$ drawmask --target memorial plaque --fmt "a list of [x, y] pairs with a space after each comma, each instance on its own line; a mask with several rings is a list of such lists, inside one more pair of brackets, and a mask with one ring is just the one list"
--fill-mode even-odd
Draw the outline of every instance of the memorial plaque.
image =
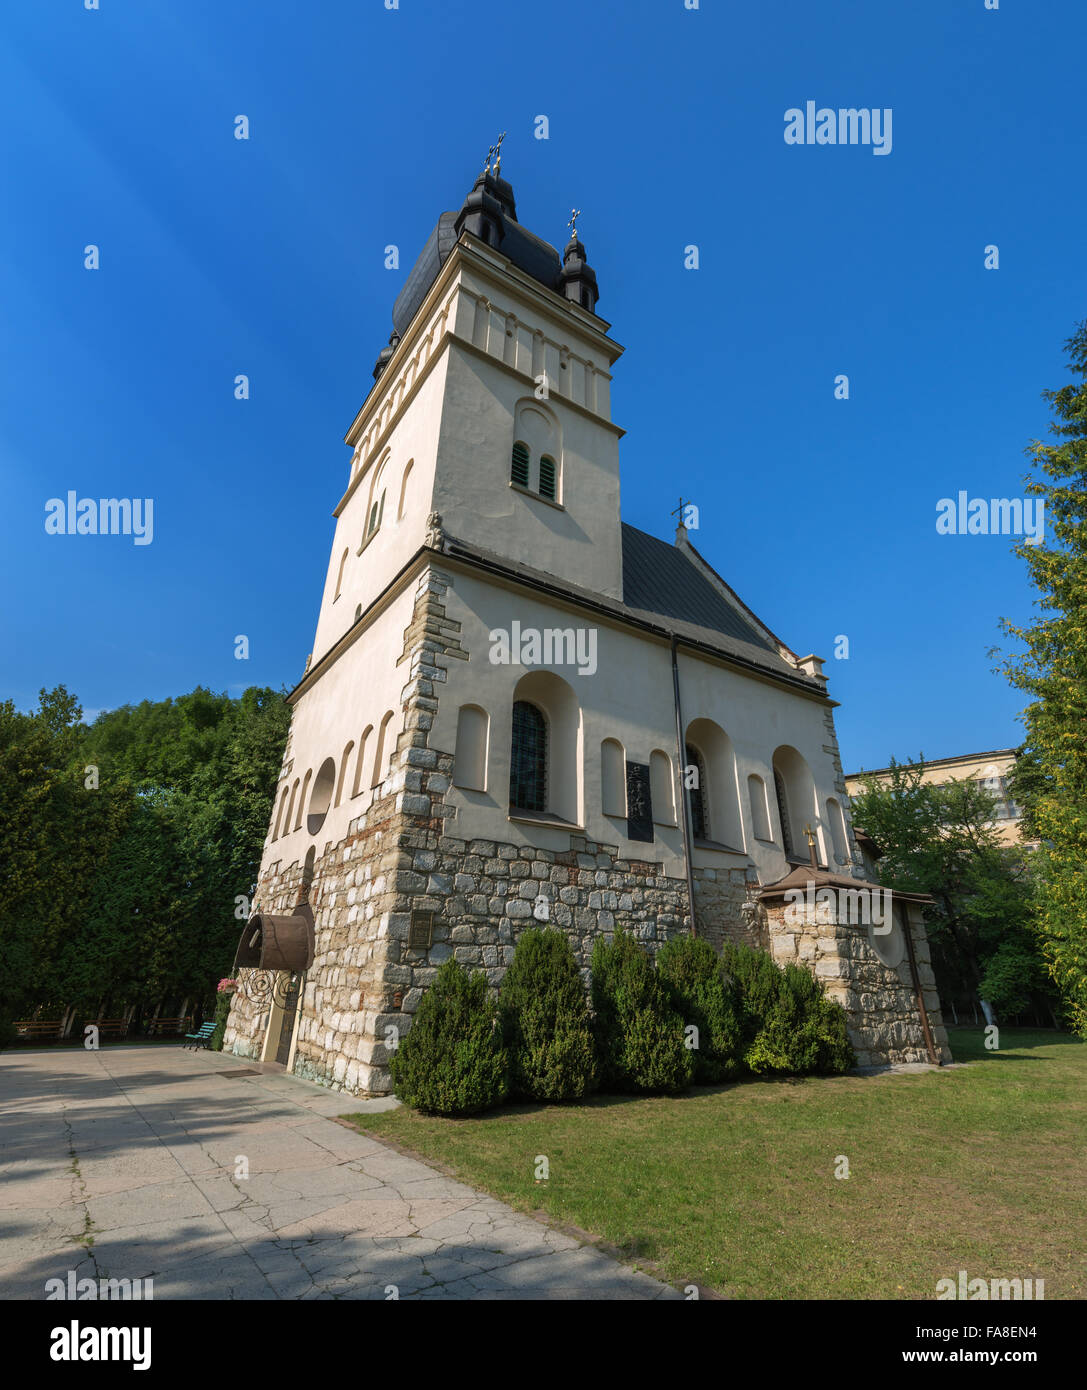
[[426, 950], [431, 947], [433, 936], [433, 910], [412, 909], [408, 945], [410, 949]]
[[653, 842], [654, 836], [649, 765], [626, 761], [628, 820], [628, 838], [636, 841]]

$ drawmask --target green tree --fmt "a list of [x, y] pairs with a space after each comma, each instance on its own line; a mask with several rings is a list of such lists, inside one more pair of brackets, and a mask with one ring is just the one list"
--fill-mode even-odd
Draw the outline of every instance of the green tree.
[[660, 977], [670, 992], [673, 1006], [687, 1025], [697, 1027], [698, 1046], [694, 1049], [695, 1081], [699, 1084], [716, 1084], [737, 1075], [741, 1069], [741, 1040], [736, 996], [719, 969], [719, 957], [705, 939], [683, 934], [668, 941], [658, 953], [657, 966]]
[[390, 1069], [396, 1094], [404, 1103], [423, 1112], [449, 1116], [472, 1114], [499, 1104], [508, 1093], [508, 1058], [498, 1021], [497, 1004], [481, 971], [470, 974], [453, 958], [440, 965], [434, 981], [425, 992], [408, 1032], [390, 1058]]
[[[939, 785], [923, 781], [926, 764], [922, 760], [892, 763], [886, 779], [862, 776], [863, 791], [852, 798], [853, 819], [880, 845], [879, 882], [898, 891], [930, 894], [935, 904], [924, 913], [938, 987], [945, 999], [958, 1000], [965, 996], [987, 1001], [998, 1013], [1019, 1013], [1042, 986], [1041, 955], [1031, 927], [1029, 859], [1020, 848], [1002, 846], [994, 820], [997, 797], [974, 779], [958, 779]], [[1002, 967], [990, 971], [989, 964], [999, 952]]]
[[1012, 791], [1024, 809], [1031, 832], [1042, 841], [1036, 860], [1036, 922], [1050, 976], [1068, 1006], [1073, 1028], [1087, 1038], [1087, 323], [1083, 321], [1065, 345], [1073, 381], [1042, 394], [1055, 413], [1048, 429], [1056, 442], [1033, 441], [1026, 451], [1034, 466], [1026, 488], [1044, 510], [1045, 538], [1039, 543], [1024, 541], [1013, 548], [1026, 565], [1037, 596], [1038, 617], [1029, 625], [1002, 621], [1003, 632], [1022, 644], [1022, 651], [1007, 658], [1002, 668], [1012, 684], [1032, 697], [1023, 715], [1026, 732], [1022, 774], [1016, 776]]
[[280, 695], [270, 690], [248, 689], [238, 701], [200, 689], [175, 701], [148, 702], [103, 713], [88, 729], [76, 698], [62, 686], [40, 693], [38, 709], [22, 714], [9, 701], [0, 705], [0, 989], [0, 1022], [44, 1004], [51, 1012], [73, 1003], [85, 1010], [187, 995], [210, 1002], [216, 981], [229, 966], [239, 931], [234, 900], [248, 894], [257, 874], [290, 714]]
[[823, 985], [806, 969], [793, 963], [780, 968], [769, 953], [728, 941], [723, 948], [719, 968], [737, 1001], [744, 1067], [754, 1074], [843, 1074], [855, 1065], [855, 1056], [848, 1037], [847, 1019], [841, 1006], [825, 997]]
[[521, 934], [501, 988], [501, 1014], [503, 1030], [510, 1057], [511, 1092], [518, 1097], [554, 1102], [580, 1098], [593, 1088], [595, 1073], [594, 1044], [584, 990], [569, 940], [563, 931], [531, 928]]
[[684, 1041], [684, 1019], [677, 1013], [647, 951], [629, 935], [618, 930], [611, 941], [598, 937], [592, 954], [592, 998], [599, 1073], [603, 1087], [626, 1091], [675, 1093], [688, 1088], [694, 1077], [694, 1060]]

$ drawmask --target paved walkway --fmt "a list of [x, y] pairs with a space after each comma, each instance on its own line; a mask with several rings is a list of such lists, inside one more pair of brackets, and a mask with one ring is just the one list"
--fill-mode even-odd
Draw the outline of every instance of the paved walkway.
[[[683, 1298], [682, 1294], [328, 1118], [345, 1112], [387, 1107], [389, 1102], [363, 1102], [223, 1054], [195, 1053], [172, 1046], [109, 1046], [98, 1052], [64, 1049], [0, 1052], [0, 1299], [43, 1299], [48, 1278], [154, 1278], [154, 1298], [363, 1298], [499, 1299], [522, 1298]], [[249, 1178], [235, 1177], [240, 1156], [248, 1160]]]

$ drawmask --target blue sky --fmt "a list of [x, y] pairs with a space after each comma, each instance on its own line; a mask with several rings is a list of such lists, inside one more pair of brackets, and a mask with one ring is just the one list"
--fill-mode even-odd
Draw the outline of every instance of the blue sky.
[[[514, 5], [486, 0], [318, 0], [103, 0], [89, 13], [75, 0], [6, 5], [0, 82], [7, 126], [0, 264], [3, 309], [0, 696], [29, 708], [39, 687], [64, 682], [90, 711], [191, 690], [294, 685], [310, 649], [348, 453], [341, 439], [366, 393], [402, 279], [441, 211], [459, 206], [499, 130], [522, 222], [561, 247], [572, 204], [601, 287], [600, 310], [627, 351], [615, 369], [613, 416], [629, 432], [621, 444], [623, 519], [670, 539], [679, 491], [701, 509], [695, 544], [794, 650], [825, 655], [847, 771], [923, 752], [932, 757], [1015, 744], [1022, 698], [991, 670], [999, 617], [1028, 618], [1033, 598], [1007, 536], [937, 536], [939, 498], [1023, 496], [1024, 447], [1050, 423], [1040, 392], [1068, 380], [1061, 346], [1087, 312], [1082, 94], [1087, 10], [1081, 0], [970, 0], [704, 1], [696, 12], [676, 0]], [[46, 535], [45, 501], [67, 494], [154, 498], [154, 540]], [[784, 112], [806, 103], [893, 110], [893, 148], [785, 145]], [[384, 269], [385, 244], [400, 245], [403, 269]], [[251, 399], [233, 399], [235, 374], [250, 376]], [[83, 269], [83, 247], [100, 246], [101, 269]], [[233, 139], [236, 114], [249, 116], [251, 139]], [[233, 659], [237, 633], [250, 637], [250, 660]], [[834, 399], [835, 376], [849, 375], [850, 400]], [[548, 115], [550, 139], [532, 138], [537, 115]], [[983, 268], [988, 244], [999, 246], [1000, 270]], [[833, 659], [837, 635], [850, 637], [849, 659]], [[699, 270], [683, 268], [688, 244], [699, 246]]]

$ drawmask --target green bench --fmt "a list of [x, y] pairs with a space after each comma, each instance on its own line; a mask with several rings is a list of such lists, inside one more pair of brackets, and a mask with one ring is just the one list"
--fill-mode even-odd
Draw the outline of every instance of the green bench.
[[185, 1040], [183, 1045], [195, 1049], [201, 1047], [206, 1048], [216, 1027], [214, 1020], [203, 1023], [196, 1032], [185, 1034]]

